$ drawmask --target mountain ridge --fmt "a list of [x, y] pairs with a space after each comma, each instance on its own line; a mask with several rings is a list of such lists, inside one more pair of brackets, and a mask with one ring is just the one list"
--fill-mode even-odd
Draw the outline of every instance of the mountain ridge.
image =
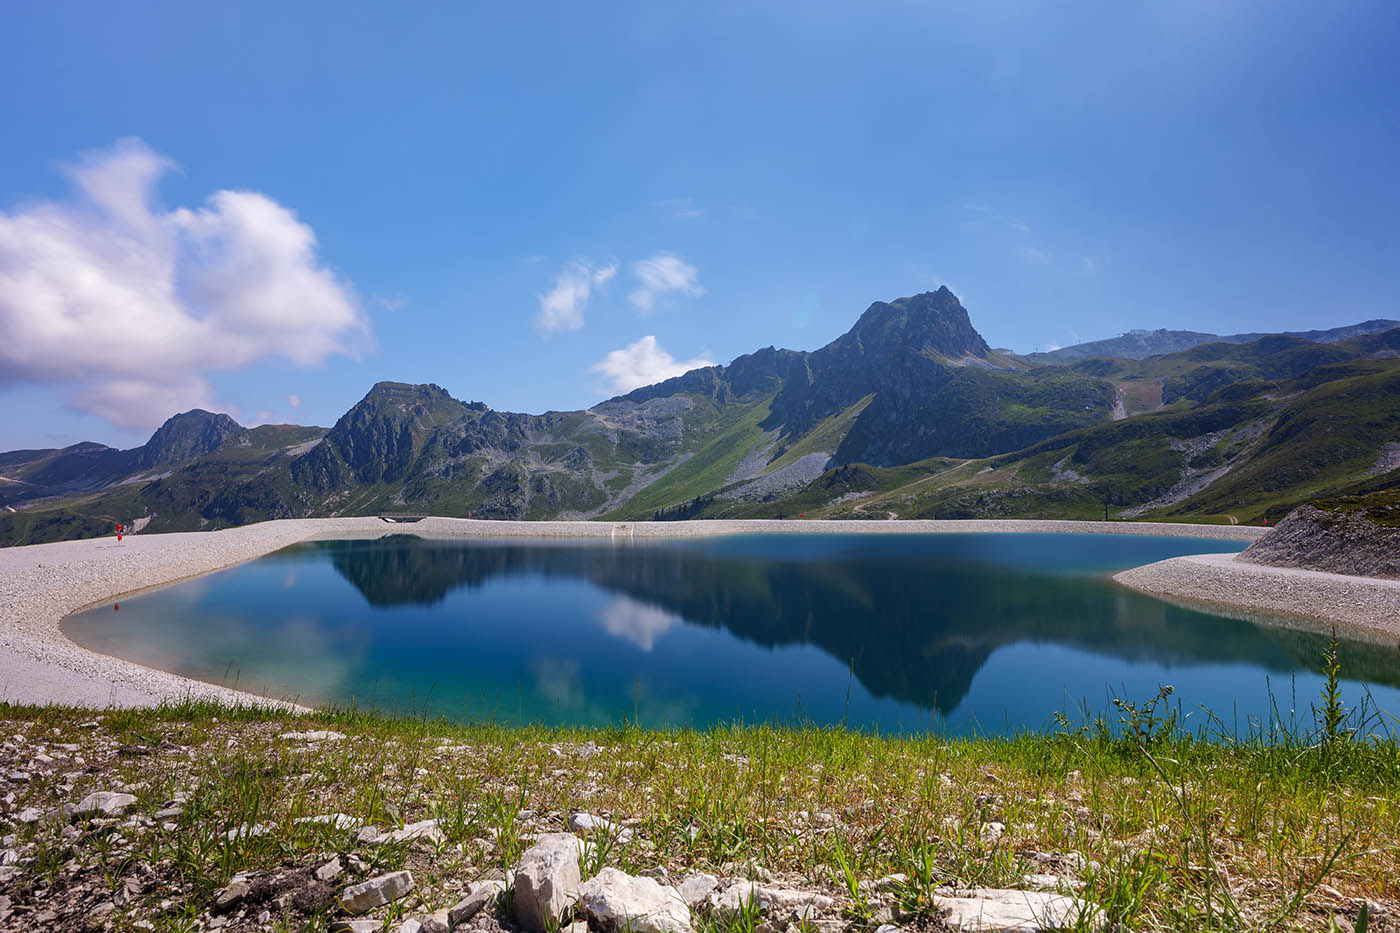
[[[492, 518], [756, 517], [807, 512], [835, 517], [1022, 515], [1093, 518], [1107, 506], [1126, 517], [1171, 513], [1223, 519], [1216, 493], [1247, 474], [1255, 457], [1269, 462], [1280, 425], [1292, 424], [1304, 449], [1324, 430], [1289, 399], [1315, 398], [1339, 431], [1355, 439], [1343, 458], [1318, 446], [1313, 469], [1272, 468], [1289, 483], [1251, 486], [1240, 504], [1245, 518], [1305, 492], [1342, 494], [1400, 433], [1400, 389], [1391, 397], [1390, 369], [1400, 370], [1400, 329], [1324, 343], [1273, 334], [1245, 343], [1203, 343], [1176, 354], [1035, 366], [989, 347], [952, 291], [944, 289], [870, 305], [846, 332], [814, 351], [767, 348], [606, 399], [589, 409], [524, 415], [456, 399], [438, 385], [378, 382], [328, 429], [296, 426], [241, 427], [228, 416], [197, 410], [173, 416], [142, 447], [123, 452], [96, 445], [0, 454], [0, 542], [11, 544], [102, 532], [115, 521], [143, 519], [151, 530], [196, 530], [272, 518], [410, 511]], [[1328, 395], [1348, 385], [1359, 394], [1347, 408]]]

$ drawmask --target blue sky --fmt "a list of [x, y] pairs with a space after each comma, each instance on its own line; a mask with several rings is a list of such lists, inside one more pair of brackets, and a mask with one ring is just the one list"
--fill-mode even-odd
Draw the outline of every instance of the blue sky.
[[1399, 315], [1400, 275], [1400, 107], [1400, 5], [1385, 3], [1172, 3], [788, 4], [8, 4], [0, 14], [0, 368], [0, 450], [92, 439], [129, 447], [176, 408], [212, 404], [242, 420], [330, 424], [378, 379], [438, 382], [458, 397], [525, 412], [587, 407], [629, 382], [694, 361], [726, 361], [764, 345], [814, 349], [846, 330], [867, 304], [949, 284], [991, 344], [1026, 351], [1158, 325], [1216, 332], [1312, 328]]

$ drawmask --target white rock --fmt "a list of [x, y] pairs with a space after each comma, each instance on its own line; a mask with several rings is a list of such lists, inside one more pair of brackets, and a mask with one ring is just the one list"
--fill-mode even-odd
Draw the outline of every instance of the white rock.
[[341, 874], [343, 869], [340, 857], [338, 855], [314, 869], [314, 876], [317, 880], [328, 883]]
[[692, 930], [689, 908], [680, 893], [674, 888], [647, 877], [632, 876], [609, 866], [579, 886], [579, 906], [592, 923], [612, 933], [688, 933]]
[[30, 824], [34, 823], [43, 818], [45, 812], [40, 809], [33, 807], [27, 807], [19, 812], [16, 816], [16, 820], [21, 823]]
[[715, 876], [704, 873], [687, 876], [677, 887], [677, 890], [688, 905], [693, 908], [698, 908], [718, 886], [718, 880]]
[[495, 900], [506, 888], [505, 882], [496, 880], [474, 882], [468, 886], [468, 895], [448, 910], [449, 924], [454, 927], [466, 922]]
[[343, 813], [336, 813], [332, 814], [302, 817], [293, 820], [298, 824], [312, 824], [331, 825], [335, 830], [346, 831], [356, 830], [364, 825], [362, 821]]
[[420, 933], [422, 924], [416, 919], [406, 919], [398, 928], [397, 933]]
[[381, 922], [376, 920], [340, 920], [333, 922], [330, 928], [330, 933], [380, 933], [383, 926]]
[[706, 904], [709, 911], [717, 917], [731, 917], [740, 913], [744, 905], [756, 900], [758, 913], [776, 913], [803, 920], [831, 911], [836, 904], [831, 897], [817, 893], [798, 890], [756, 885], [740, 880], [721, 890], [714, 890], [707, 899]]
[[215, 905], [216, 910], [223, 912], [242, 901], [250, 892], [250, 886], [243, 880], [236, 879], [216, 894]]
[[577, 899], [580, 877], [578, 840], [569, 833], [550, 833], [543, 836], [523, 854], [514, 876], [514, 902], [517, 919], [526, 930], [543, 930], [557, 926], [566, 909]]
[[82, 815], [94, 813], [100, 813], [106, 816], [113, 816], [118, 815], [136, 802], [136, 797], [130, 794], [102, 791], [89, 794], [71, 811], [73, 815]]
[[438, 845], [445, 840], [445, 835], [440, 831], [436, 818], [415, 823], [409, 824], [400, 829], [376, 836], [372, 841], [376, 844], [401, 842], [415, 840], [425, 840]]
[[630, 829], [619, 825], [601, 817], [597, 817], [585, 812], [571, 814], [568, 827], [575, 833], [581, 835], [591, 835], [597, 833], [601, 833], [614, 838], [621, 844], [625, 844], [631, 841], [633, 834]]
[[345, 734], [327, 730], [316, 730], [304, 732], [290, 732], [281, 734], [278, 738], [291, 741], [302, 741], [315, 743], [320, 742], [331, 742], [340, 741], [346, 738]]
[[245, 824], [227, 831], [224, 835], [225, 839], [230, 842], [237, 841], [246, 837], [259, 837], [265, 835], [272, 829], [264, 824], [255, 824], [251, 825]]
[[414, 884], [410, 871], [398, 871], [370, 879], [362, 883], [348, 887], [341, 893], [341, 904], [343, 909], [352, 914], [358, 914], [391, 902], [403, 896], [413, 889]]
[[1080, 899], [1052, 893], [1017, 890], [979, 889], [964, 897], [934, 897], [934, 905], [949, 912], [945, 920], [948, 926], [957, 930], [985, 933], [1030, 933], [1071, 927], [1082, 917], [1089, 917], [1091, 928], [1098, 929], [1103, 925], [1103, 913]]
[[451, 933], [452, 928], [448, 918], [448, 911], [440, 910], [422, 919], [419, 929], [420, 933]]
[[1085, 887], [1085, 883], [1077, 879], [1048, 873], [1032, 873], [1023, 876], [1023, 881], [1028, 887], [1055, 890], [1078, 890]]

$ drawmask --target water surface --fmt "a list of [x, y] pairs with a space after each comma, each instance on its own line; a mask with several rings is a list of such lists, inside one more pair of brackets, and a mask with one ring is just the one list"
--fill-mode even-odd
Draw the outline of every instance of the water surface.
[[[1105, 709], [1111, 694], [1141, 700], [1170, 683], [1189, 711], [1207, 705], [1228, 723], [1269, 714], [1271, 682], [1279, 709], [1306, 714], [1320, 684], [1321, 637], [1179, 608], [1117, 586], [1107, 578], [1116, 570], [1186, 553], [1239, 551], [1241, 544], [1209, 540], [1108, 535], [752, 535], [629, 542], [519, 540], [428, 541], [409, 536], [297, 545], [259, 560], [72, 617], [63, 626], [71, 638], [92, 649], [208, 681], [315, 703], [346, 703], [431, 712], [472, 720], [706, 725], [722, 721], [802, 720], [866, 728], [1001, 732], [1043, 727], [1056, 710]], [[1383, 708], [1400, 711], [1400, 653], [1364, 645], [1345, 652], [1347, 672], [1368, 682]], [[1362, 687], [1350, 681], [1347, 698], [1358, 700]]]

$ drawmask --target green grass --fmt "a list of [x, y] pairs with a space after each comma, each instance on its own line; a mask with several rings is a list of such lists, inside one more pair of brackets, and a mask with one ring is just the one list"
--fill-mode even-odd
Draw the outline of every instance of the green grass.
[[856, 419], [876, 396], [871, 393], [845, 409], [821, 421], [810, 431], [784, 450], [782, 454], [766, 467], [763, 472], [768, 473], [789, 465], [809, 454], [823, 452], [830, 454], [837, 450]]
[[[930, 901], [937, 887], [1017, 887], [1047, 863], [1081, 866], [1082, 895], [1124, 929], [1218, 931], [1320, 929], [1341, 913], [1351, 925], [1361, 898], [1383, 904], [1400, 896], [1400, 744], [1367, 709], [1344, 710], [1327, 690], [1299, 717], [1281, 715], [1238, 732], [1208, 714], [1188, 709], [1166, 687], [1155, 696], [1120, 701], [1112, 718], [1060, 714], [1051, 730], [1004, 737], [951, 738], [936, 734], [884, 735], [798, 725], [682, 729], [502, 727], [344, 709], [307, 715], [186, 703], [151, 710], [91, 711], [0, 706], [4, 730], [54, 750], [62, 742], [81, 747], [61, 754], [110, 764], [37, 776], [21, 787], [13, 808], [54, 806], [68, 780], [67, 800], [120, 783], [136, 788], [138, 813], [148, 816], [179, 792], [189, 795], [183, 816], [113, 835], [107, 826], [90, 826], [71, 839], [50, 822], [9, 824], [18, 844], [39, 847], [8, 887], [17, 902], [56, 894], [77, 871], [112, 885], [139, 865], [158, 866], [164, 881], [124, 910], [126, 919], [200, 915], [234, 874], [316, 865], [334, 852], [367, 860], [366, 874], [411, 867], [426, 910], [447, 904], [465, 881], [509, 872], [532, 832], [561, 830], [573, 811], [599, 813], [635, 832], [635, 841], [599, 837], [584, 863], [591, 872], [609, 864], [633, 873], [654, 867], [754, 878], [771, 873], [838, 897], [855, 929], [874, 928], [883, 902], [912, 923], [935, 918]], [[297, 819], [339, 812], [384, 828], [436, 817], [444, 842], [364, 846], [350, 832]], [[340, 730], [347, 739], [315, 746], [281, 740], [278, 733], [309, 728]], [[262, 824], [269, 833], [228, 836], [229, 830]], [[324, 930], [327, 909], [308, 928]], [[134, 752], [110, 757], [114, 744]]]
[[763, 435], [760, 425], [769, 414], [772, 397], [743, 406], [733, 405], [723, 410], [714, 424], [708, 428], [709, 438], [699, 445], [689, 458], [640, 491], [621, 507], [602, 516], [602, 520], [640, 520], [648, 518], [658, 510], [681, 504], [714, 491], [725, 485], [739, 463], [752, 451]]

